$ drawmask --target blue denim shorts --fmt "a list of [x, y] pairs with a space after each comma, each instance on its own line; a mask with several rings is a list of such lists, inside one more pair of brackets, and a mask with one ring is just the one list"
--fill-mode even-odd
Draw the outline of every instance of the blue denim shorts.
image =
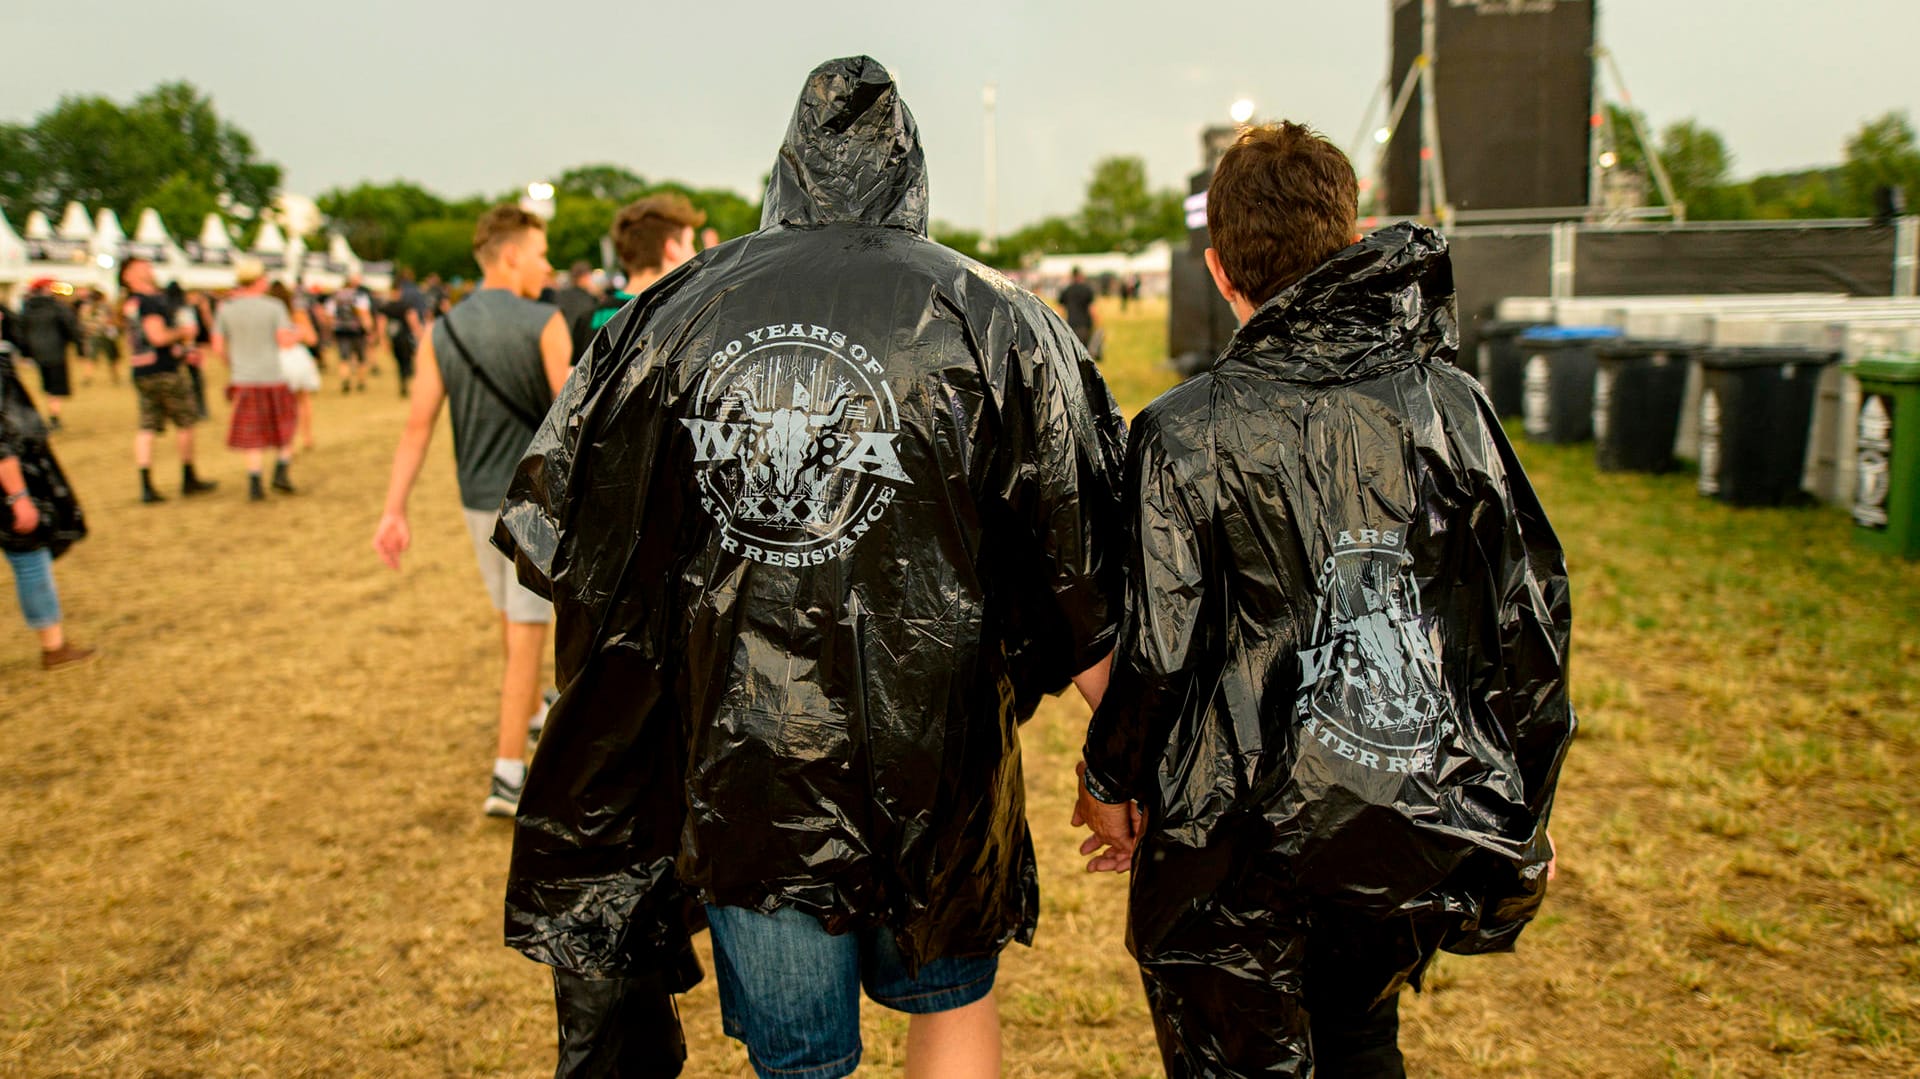
[[890, 932], [885, 927], [833, 936], [813, 916], [785, 907], [768, 916], [745, 908], [707, 906], [725, 1033], [746, 1045], [752, 1065], [761, 1079], [833, 1079], [853, 1073], [862, 1058], [859, 1018], [861, 988], [878, 1004], [911, 1015], [954, 1010], [979, 1000], [991, 991], [997, 971], [998, 956], [939, 959], [924, 965], [912, 978]]

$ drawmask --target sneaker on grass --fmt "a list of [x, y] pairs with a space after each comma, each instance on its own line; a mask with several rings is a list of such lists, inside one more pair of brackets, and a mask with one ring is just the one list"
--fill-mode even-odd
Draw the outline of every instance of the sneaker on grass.
[[483, 806], [483, 810], [486, 815], [494, 817], [512, 817], [516, 815], [519, 802], [524, 785], [524, 775], [520, 783], [513, 783], [496, 773], [491, 776], [490, 792]]

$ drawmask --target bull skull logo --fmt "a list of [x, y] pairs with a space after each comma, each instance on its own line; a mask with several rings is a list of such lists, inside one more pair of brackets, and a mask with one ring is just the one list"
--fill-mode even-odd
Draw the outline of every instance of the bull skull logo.
[[790, 407], [763, 408], [754, 389], [746, 391], [742, 409], [758, 428], [758, 441], [772, 471], [772, 490], [779, 495], [787, 498], [794, 494], [804, 464], [814, 451], [821, 430], [835, 427], [846, 414], [851, 398], [847, 393], [839, 395], [833, 408], [826, 412], [813, 412], [813, 396], [806, 386], [796, 381], [792, 387]]

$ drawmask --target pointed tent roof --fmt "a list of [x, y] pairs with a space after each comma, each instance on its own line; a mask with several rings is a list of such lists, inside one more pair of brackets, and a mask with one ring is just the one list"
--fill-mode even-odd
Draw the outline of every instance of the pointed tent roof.
[[343, 234], [333, 233], [329, 235], [328, 258], [334, 262], [355, 263], [359, 261], [357, 255], [353, 252]]
[[202, 248], [232, 250], [233, 243], [221, 217], [215, 213], [209, 213], [206, 217], [199, 235], [199, 242]]
[[25, 238], [35, 240], [51, 239], [53, 235], [52, 227], [47, 216], [43, 211], [37, 209], [30, 212], [25, 223], [23, 233]]
[[283, 253], [287, 248], [287, 240], [277, 224], [268, 220], [261, 226], [252, 248], [253, 252], [266, 253]]
[[133, 240], [138, 243], [149, 244], [163, 244], [170, 243], [172, 239], [156, 209], [149, 207], [142, 210], [137, 222]]
[[85, 207], [76, 201], [67, 204], [57, 232], [59, 238], [66, 240], [88, 240], [93, 234], [93, 226]]
[[127, 238], [116, 213], [110, 208], [104, 208], [97, 212], [93, 228], [93, 234], [97, 244], [109, 247]]

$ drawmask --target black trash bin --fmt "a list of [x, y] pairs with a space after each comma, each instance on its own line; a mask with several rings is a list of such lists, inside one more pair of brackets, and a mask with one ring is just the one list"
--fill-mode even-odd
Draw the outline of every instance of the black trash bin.
[[1582, 443], [1593, 438], [1593, 402], [1596, 365], [1595, 348], [1620, 337], [1620, 330], [1607, 327], [1550, 327], [1528, 330], [1518, 337], [1519, 351], [1525, 357], [1522, 412], [1525, 432], [1530, 440], [1558, 444]]
[[1678, 467], [1673, 450], [1685, 402], [1688, 371], [1695, 347], [1680, 342], [1627, 340], [1599, 345], [1595, 351], [1597, 365], [1594, 384], [1593, 426], [1598, 468], [1603, 471], [1669, 472]]
[[1550, 324], [1533, 321], [1513, 321], [1491, 320], [1480, 325], [1476, 354], [1477, 368], [1475, 374], [1491, 400], [1497, 416], [1503, 419], [1520, 416], [1523, 410], [1523, 382], [1524, 356], [1520, 350], [1518, 339], [1521, 333]]
[[1819, 380], [1825, 367], [1839, 359], [1838, 353], [1798, 347], [1712, 349], [1701, 352], [1702, 388], [1699, 409], [1700, 432], [1699, 491], [1703, 496], [1742, 506], [1774, 506], [1800, 501], [1806, 454]]

